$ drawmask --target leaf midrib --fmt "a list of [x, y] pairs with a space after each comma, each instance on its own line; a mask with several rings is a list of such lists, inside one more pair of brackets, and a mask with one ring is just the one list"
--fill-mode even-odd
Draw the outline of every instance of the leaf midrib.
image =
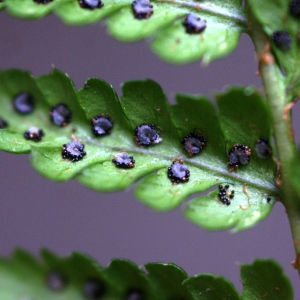
[[[210, 173], [212, 172], [217, 173], [233, 181], [235, 181], [258, 188], [258, 189], [263, 190], [269, 193], [274, 193], [279, 194], [279, 191], [276, 186], [267, 182], [261, 183], [261, 179], [260, 181], [250, 179], [246, 179], [246, 177], [239, 174], [235, 172], [230, 172], [221, 168], [213, 166], [208, 164], [203, 161], [196, 161], [187, 157], [183, 160], [187, 162], [191, 165], [198, 167], [199, 169], [206, 170]], [[135, 153], [139, 153], [146, 154], [165, 159], [172, 161], [176, 155], [169, 155], [143, 149], [144, 148], [117, 146], [113, 146], [109, 145], [96, 141], [91, 138], [81, 137], [77, 137], [84, 142], [96, 145], [97, 146], [105, 147], [114, 150], [125, 151], [129, 151]], [[182, 154], [179, 151], [178, 154]]]
[[208, 3], [202, 2], [187, 1], [181, 0], [155, 0], [152, 2], [165, 3], [172, 3], [181, 6], [191, 7], [197, 11], [202, 11], [216, 15], [224, 17], [228, 19], [234, 20], [238, 23], [242, 25], [247, 28], [247, 24], [248, 24], [245, 14], [242, 14], [234, 13], [226, 9], [224, 9], [220, 7], [209, 2]]

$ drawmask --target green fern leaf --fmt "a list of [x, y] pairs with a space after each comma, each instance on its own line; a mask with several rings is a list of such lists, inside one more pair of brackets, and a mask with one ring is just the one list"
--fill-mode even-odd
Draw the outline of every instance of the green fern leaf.
[[287, 299], [293, 299], [293, 289], [289, 279], [284, 273], [282, 267], [278, 263], [273, 260], [269, 259], [262, 260], [257, 258], [252, 265], [241, 265], [241, 275], [242, 281], [244, 286], [241, 299], [243, 300], [254, 299], [258, 299], [267, 298], [276, 300]]
[[0, 1], [0, 10], [3, 10], [5, 7], [5, 2]]
[[244, 285], [242, 298], [231, 282], [221, 276], [215, 276], [211, 274], [199, 274], [190, 278], [183, 269], [173, 263], [148, 263], [144, 265], [148, 273], [143, 272], [143, 265], [139, 267], [131, 261], [124, 259], [113, 259], [106, 268], [102, 268], [97, 262], [85, 254], [74, 252], [68, 257], [62, 258], [46, 249], [41, 251], [41, 260], [37, 260], [27, 252], [16, 248], [11, 258], [0, 257], [0, 281], [1, 299], [5, 300], [26, 299], [42, 299], [47, 300], [72, 299], [76, 300], [91, 299], [118, 300], [129, 299], [170, 300], [168, 299], [203, 300], [228, 299], [232, 300], [245, 299], [261, 299], [265, 294], [275, 300], [284, 299], [289, 300], [293, 299], [293, 292], [290, 281], [283, 272], [282, 268], [273, 260], [257, 260], [251, 265], [241, 265], [241, 272]]
[[[247, 22], [241, 0], [230, 0], [225, 2], [221, 0], [215, 1], [194, 2], [178, 0], [174, 1], [166, 0], [152, 1], [153, 13], [148, 19], [135, 19], [132, 7], [132, 1], [126, 0], [103, 0], [104, 6], [100, 8], [90, 9], [80, 7], [78, 0], [54, 0], [46, 4], [39, 4], [31, 0], [6, 0], [1, 5], [13, 16], [32, 19], [41, 18], [52, 12], [61, 18], [65, 23], [75, 25], [83, 25], [98, 22], [104, 18], [108, 18], [106, 22], [108, 29], [112, 36], [122, 41], [130, 42], [152, 37], [151, 46], [154, 52], [167, 61], [175, 63], [185, 63], [202, 58], [205, 65], [213, 60], [225, 56], [236, 48], [241, 33], [246, 31]], [[190, 12], [206, 21], [206, 28], [200, 33], [187, 33], [182, 23]]]
[[[186, 203], [185, 215], [195, 223], [209, 229], [223, 229], [232, 228], [236, 231], [251, 227], [267, 216], [279, 195], [275, 183], [276, 166], [270, 155], [264, 159], [259, 157], [255, 150], [257, 140], [261, 137], [270, 138], [269, 112], [265, 103], [258, 91], [251, 87], [233, 87], [222, 93], [216, 94], [218, 109], [218, 117], [212, 103], [206, 97], [179, 94], [176, 98], [177, 105], [170, 105], [160, 86], [151, 80], [126, 82], [123, 86], [123, 95], [119, 100], [113, 88], [103, 80], [93, 78], [88, 80], [82, 89], [76, 91], [70, 77], [54, 68], [49, 75], [33, 78], [28, 72], [16, 70], [1, 71], [0, 76], [0, 94], [1, 118], [8, 122], [9, 126], [0, 130], [0, 149], [14, 153], [31, 153], [30, 163], [41, 175], [56, 181], [64, 181], [76, 178], [84, 185], [98, 191], [112, 191], [126, 188], [137, 182], [135, 193], [142, 202], [157, 210], [165, 211], [174, 209], [190, 196], [213, 188], [212, 192], [204, 196], [199, 196]], [[148, 147], [138, 145], [134, 140], [134, 129], [142, 123], [154, 124], [163, 141]], [[236, 144], [243, 144], [252, 149], [251, 161], [235, 170], [229, 170], [227, 153]], [[190, 157], [180, 143], [181, 139], [193, 131], [203, 135], [207, 140], [206, 145], [200, 154]], [[72, 113], [72, 122], [64, 127], [59, 127], [50, 122], [49, 110], [58, 103], [66, 104]], [[189, 182], [173, 185], [166, 173], [173, 161], [183, 160], [190, 172]], [[114, 126], [110, 134], [101, 137], [93, 136], [90, 119], [99, 114], [109, 115], [113, 122]], [[84, 144], [86, 153], [82, 160], [75, 162], [62, 158], [62, 146], [72, 140], [77, 140]], [[31, 114], [21, 115], [14, 109], [13, 100], [18, 93], [30, 93], [35, 101], [35, 109]], [[118, 168], [111, 160], [123, 150], [135, 158], [135, 167], [126, 169]], [[236, 191], [230, 205], [225, 205], [220, 200], [218, 184], [227, 184]], [[40, 142], [25, 139], [23, 133], [33, 126], [43, 130], [45, 135]]]

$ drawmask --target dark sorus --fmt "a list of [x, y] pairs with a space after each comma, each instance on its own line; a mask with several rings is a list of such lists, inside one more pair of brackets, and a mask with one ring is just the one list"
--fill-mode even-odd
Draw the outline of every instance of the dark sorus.
[[51, 271], [47, 276], [46, 283], [47, 281], [47, 286], [53, 291], [59, 291], [63, 289], [66, 285], [66, 280], [62, 274], [58, 272], [54, 271]]
[[33, 2], [40, 4], [47, 4], [53, 1], [54, 0], [33, 0]]
[[79, 5], [83, 8], [91, 9], [92, 10], [96, 8], [101, 8], [105, 5], [104, 4], [101, 0], [79, 0]]
[[228, 165], [234, 169], [238, 168], [239, 165], [243, 165], [249, 163], [251, 154], [251, 149], [247, 146], [241, 144], [237, 144], [232, 147], [228, 154], [228, 156], [229, 160]]
[[28, 93], [21, 93], [14, 97], [13, 102], [14, 109], [19, 113], [22, 114], [27, 114], [31, 113], [34, 109], [34, 101], [32, 96]]
[[149, 0], [136, 0], [131, 3], [134, 16], [136, 18], [141, 20], [142, 19], [148, 19], [153, 13], [153, 4], [152, 6]]
[[67, 125], [71, 122], [71, 113], [67, 106], [65, 104], [59, 103], [52, 107], [49, 113], [50, 113], [50, 118], [53, 123], [61, 127], [65, 127]]
[[186, 136], [181, 140], [181, 144], [183, 144], [183, 148], [187, 151], [188, 155], [191, 156], [198, 154], [206, 145], [206, 140], [201, 134], [197, 134], [193, 132], [192, 132]]
[[121, 153], [117, 153], [112, 161], [117, 167], [122, 168], [133, 168], [135, 163], [134, 157], [133, 156], [129, 156], [126, 152], [119, 152]]
[[3, 119], [0, 117], [0, 129], [4, 129], [4, 128], [8, 127], [8, 122], [7, 122]]
[[81, 160], [86, 154], [86, 153], [84, 150], [84, 144], [82, 144], [79, 142], [75, 140], [73, 140], [68, 143], [69, 144], [64, 144], [62, 148], [62, 156], [64, 159], [68, 159], [74, 162]]
[[126, 294], [124, 298], [124, 300], [142, 300], [147, 299], [144, 296], [143, 292], [142, 292], [138, 290], [130, 289], [132, 290], [129, 290]]
[[300, 0], [294, 0], [290, 1], [290, 11], [291, 15], [292, 15], [297, 18], [300, 18]]
[[171, 183], [176, 184], [182, 182], [186, 182], [188, 181], [190, 176], [190, 172], [188, 169], [187, 165], [184, 164], [182, 160], [178, 160], [180, 161], [174, 161], [170, 167], [168, 169], [168, 178], [173, 182]]
[[224, 185], [226, 186], [220, 185], [219, 186], [219, 198], [221, 202], [227, 205], [229, 205], [231, 204], [231, 200], [229, 200], [234, 198], [234, 190], [229, 190], [229, 185]]
[[84, 285], [83, 290], [84, 295], [89, 299], [97, 299], [102, 296], [105, 292], [105, 287], [103, 283], [97, 280], [93, 279], [89, 279]]
[[32, 140], [36, 142], [41, 141], [41, 140], [44, 135], [44, 134], [43, 130], [40, 129], [36, 127], [31, 127], [24, 133], [24, 137], [29, 140]]
[[283, 51], [287, 51], [290, 49], [292, 40], [290, 35], [287, 31], [283, 30], [277, 30], [272, 34], [272, 38], [276, 47], [280, 50]]
[[268, 158], [272, 153], [271, 147], [268, 141], [269, 140], [263, 137], [261, 137], [257, 140], [256, 144], [255, 149], [257, 153], [257, 155], [261, 158]]
[[182, 23], [186, 30], [186, 33], [193, 34], [201, 33], [206, 27], [206, 22], [205, 20], [201, 20], [201, 18], [196, 15], [192, 13], [188, 14], [183, 22], [184, 23]]
[[134, 131], [134, 138], [138, 145], [147, 146], [154, 144], [160, 143], [162, 140], [162, 139], [159, 135], [155, 129], [155, 125], [153, 124], [142, 124], [138, 126], [137, 126]]
[[103, 114], [99, 114], [91, 119], [92, 130], [95, 135], [98, 136], [106, 135], [110, 133], [113, 127], [113, 123], [109, 116]]

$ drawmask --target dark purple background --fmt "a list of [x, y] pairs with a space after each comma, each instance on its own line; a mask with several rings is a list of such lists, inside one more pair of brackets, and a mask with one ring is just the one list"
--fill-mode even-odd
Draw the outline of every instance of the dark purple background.
[[[139, 264], [154, 261], [174, 262], [183, 268], [191, 275], [201, 272], [207, 272], [227, 276], [240, 291], [241, 288], [238, 263], [251, 263], [254, 258], [274, 258], [281, 263], [294, 284], [295, 292], [295, 299], [300, 299], [300, 294], [298, 274], [289, 264], [295, 257], [288, 221], [283, 207], [280, 203], [276, 204], [269, 218], [254, 228], [237, 234], [226, 232], [208, 232], [188, 222], [182, 215], [179, 209], [169, 213], [157, 213], [139, 203], [133, 196], [131, 191], [107, 194], [96, 193], [81, 186], [75, 181], [64, 183], [53, 183], [39, 176], [29, 165], [27, 155], [15, 155], [0, 153], [1, 164], [0, 173], [1, 202], [0, 215], [0, 255], [9, 255], [14, 247], [21, 246], [37, 255], [40, 247], [47, 247], [63, 255], [68, 255], [73, 250], [85, 252], [97, 259], [101, 264], [106, 265], [111, 258], [118, 257], [128, 258]], [[83, 27], [66, 27], [54, 15], [40, 21], [24, 21], [11, 18], [4, 11], [0, 15], [0, 68], [18, 68], [31, 70], [35, 76], [48, 73], [53, 65], [69, 74], [78, 88], [82, 87], [85, 80], [89, 77], [100, 77], [112, 84], [120, 95], [120, 82], [132, 79], [152, 78], [160, 83], [171, 100], [174, 92], [203, 93], [211, 98], [212, 91], [221, 90], [227, 84], [255, 84], [261, 88], [260, 78], [255, 75], [256, 69], [254, 50], [248, 37], [242, 36], [240, 45], [231, 56], [213, 63], [207, 68], [202, 68], [199, 62], [185, 66], [176, 66], [165, 64], [154, 56], [149, 50], [146, 42], [131, 44], [122, 44], [108, 37], [106, 30], [101, 24]]]

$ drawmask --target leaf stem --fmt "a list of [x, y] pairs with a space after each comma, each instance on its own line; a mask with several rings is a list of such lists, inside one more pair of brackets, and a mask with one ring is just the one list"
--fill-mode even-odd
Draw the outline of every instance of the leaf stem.
[[265, 89], [266, 99], [271, 111], [272, 126], [278, 159], [279, 161], [278, 166], [280, 174], [277, 179], [277, 182], [283, 193], [282, 203], [284, 204], [289, 220], [292, 233], [294, 246], [296, 253], [296, 258], [293, 264], [300, 274], [300, 263], [299, 259], [300, 255], [300, 203], [298, 195], [290, 181], [290, 176], [289, 167], [296, 153], [295, 145], [291, 131], [290, 119], [285, 116], [290, 116], [290, 112], [288, 109], [287, 96], [284, 78], [276, 61], [271, 51], [270, 41], [260, 25], [250, 11], [249, 16], [249, 33], [254, 43], [259, 63], [259, 70], [263, 83]]

